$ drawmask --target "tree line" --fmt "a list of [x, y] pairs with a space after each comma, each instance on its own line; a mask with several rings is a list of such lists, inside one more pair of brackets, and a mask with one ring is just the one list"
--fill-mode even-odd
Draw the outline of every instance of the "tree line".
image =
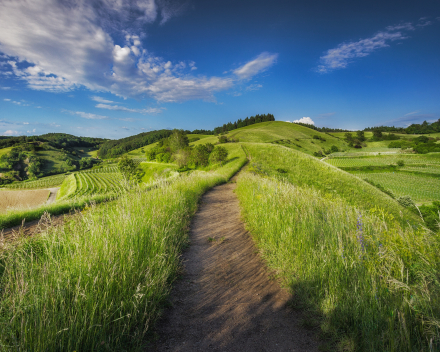
[[386, 126], [368, 127], [363, 130], [365, 131], [369, 131], [392, 132], [406, 134], [425, 134], [436, 133], [440, 132], [440, 118], [437, 121], [430, 123], [426, 121], [420, 124], [412, 124], [406, 128], [400, 127], [390, 126]]
[[150, 131], [152, 132], [145, 132], [132, 136], [116, 140], [109, 140], [102, 144], [98, 152], [98, 156], [101, 158], [111, 158], [116, 157], [128, 152], [153, 143], [158, 141], [169, 136], [173, 132], [170, 130], [164, 130]]

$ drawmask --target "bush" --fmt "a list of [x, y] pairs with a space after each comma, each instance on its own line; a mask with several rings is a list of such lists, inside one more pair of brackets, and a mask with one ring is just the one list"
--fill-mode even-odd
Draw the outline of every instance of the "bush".
[[218, 137], [219, 143], [226, 143], [228, 142], [228, 138], [226, 136], [222, 135]]
[[332, 153], [339, 152], [339, 148], [337, 147], [338, 146], [332, 145], [330, 150], [331, 150]]
[[397, 164], [399, 167], [403, 167], [405, 164], [403, 160], [399, 160], [398, 159]]
[[397, 198], [398, 203], [407, 208], [410, 208], [415, 207], [415, 203], [414, 202], [411, 198], [411, 197], [407, 195], [405, 196], [401, 196]]
[[209, 157], [209, 161], [215, 163], [222, 162], [226, 160], [228, 156], [228, 151], [223, 147], [218, 146], [214, 148]]

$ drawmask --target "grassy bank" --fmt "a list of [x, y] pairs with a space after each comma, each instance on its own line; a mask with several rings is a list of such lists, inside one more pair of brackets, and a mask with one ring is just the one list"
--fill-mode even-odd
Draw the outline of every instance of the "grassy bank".
[[336, 197], [340, 197], [345, 200], [348, 204], [353, 205], [361, 209], [368, 210], [375, 208], [387, 209], [395, 218], [399, 218], [402, 211], [411, 221], [420, 222], [413, 214], [401, 206], [393, 199], [368, 183], [348, 173], [331, 166], [305, 154], [280, 146], [264, 144], [244, 144], [245, 149], [251, 161], [251, 166], [254, 172], [273, 177], [284, 179], [295, 185], [301, 186], [312, 187], [320, 192], [328, 198]]
[[3, 251], [0, 257], [0, 350], [67, 351], [109, 351], [136, 350], [143, 342], [147, 333], [157, 318], [178, 269], [180, 249], [187, 244], [187, 234], [191, 217], [196, 210], [199, 198], [208, 189], [229, 179], [246, 161], [243, 151], [241, 155], [214, 172], [195, 171], [162, 183], [149, 191], [139, 188], [122, 195], [116, 201], [97, 206], [93, 206], [70, 222], [32, 239], [28, 239]]
[[270, 267], [275, 270], [294, 294], [294, 301], [297, 305], [312, 309], [321, 319], [307, 323], [308, 326], [320, 325], [324, 335], [332, 340], [341, 351], [433, 351], [439, 349], [440, 285], [438, 278], [440, 270], [440, 241], [434, 234], [420, 227], [416, 229], [403, 221], [398, 221], [390, 214], [375, 208], [366, 211], [350, 205], [340, 197], [329, 197], [307, 186], [298, 187], [285, 181], [271, 179], [247, 173], [239, 177], [237, 192], [246, 222], [262, 255]]

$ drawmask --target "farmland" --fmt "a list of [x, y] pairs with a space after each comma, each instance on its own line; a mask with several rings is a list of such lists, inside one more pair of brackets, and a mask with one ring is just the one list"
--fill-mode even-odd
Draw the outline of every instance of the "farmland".
[[[435, 201], [440, 201], [440, 177], [435, 178], [433, 177], [428, 177], [417, 174], [408, 174], [400, 172], [381, 172], [379, 173], [355, 173], [353, 174], [366, 180], [370, 180], [381, 185], [386, 189], [391, 190], [396, 197], [408, 195], [417, 203], [423, 203]], [[440, 174], [440, 170], [438, 170], [439, 176]]]
[[425, 154], [421, 155], [415, 154], [403, 154], [381, 155], [373, 156], [351, 157], [341, 157], [337, 156], [327, 159], [326, 162], [331, 165], [338, 167], [356, 167], [373, 166], [397, 165], [398, 160], [402, 160], [406, 165], [440, 165], [440, 153], [433, 153], [431, 154]]
[[61, 175], [57, 175], [45, 177], [32, 181], [19, 182], [6, 185], [5, 188], [10, 189], [37, 189], [42, 188], [55, 187], [61, 185], [66, 176], [66, 175], [62, 174]]
[[33, 190], [11, 191], [0, 190], [0, 196], [2, 200], [0, 203], [0, 213], [3, 213], [9, 210], [16, 209], [20, 209], [33, 208], [39, 206], [43, 204], [47, 201], [50, 191], [48, 190]]

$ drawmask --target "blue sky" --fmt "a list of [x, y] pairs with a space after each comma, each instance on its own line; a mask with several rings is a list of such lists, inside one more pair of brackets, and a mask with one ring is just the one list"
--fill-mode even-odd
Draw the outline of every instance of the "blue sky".
[[344, 1], [312, 0], [306, 1], [150, 0], [1, 0], [0, 5], [0, 135], [35, 135], [51, 132], [63, 132], [77, 135], [116, 138], [162, 128], [211, 129], [224, 123], [257, 114], [271, 113], [280, 121], [311, 120], [318, 126], [354, 129], [383, 124], [401, 126], [424, 121], [435, 121], [440, 118], [440, 2], [436, 0], [404, 1]]

